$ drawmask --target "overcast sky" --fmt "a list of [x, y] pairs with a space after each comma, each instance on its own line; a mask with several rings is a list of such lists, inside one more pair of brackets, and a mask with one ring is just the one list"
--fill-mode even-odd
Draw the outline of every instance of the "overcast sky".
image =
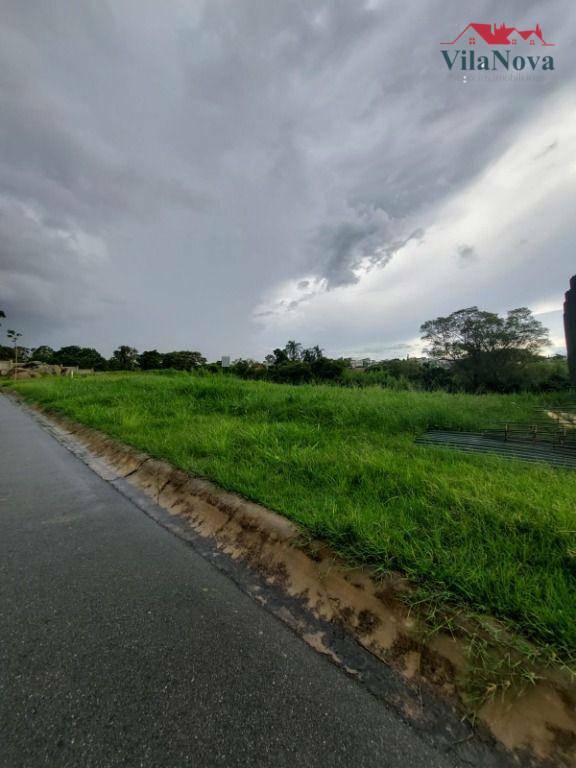
[[[473, 304], [498, 312], [525, 304], [539, 314], [561, 346], [561, 303], [570, 275], [576, 273], [576, 5], [573, 0], [473, 0], [207, 0], [0, 0], [0, 306], [27, 346], [81, 344], [109, 353], [121, 343], [144, 349], [198, 349], [214, 360], [225, 354], [260, 357], [289, 338], [320, 345], [331, 355], [390, 357], [418, 353], [418, 326], [427, 319]], [[469, 21], [505, 23], [527, 29], [540, 22], [545, 37], [553, 42], [556, 69], [530, 80], [465, 82], [442, 62], [440, 42], [455, 37]]]

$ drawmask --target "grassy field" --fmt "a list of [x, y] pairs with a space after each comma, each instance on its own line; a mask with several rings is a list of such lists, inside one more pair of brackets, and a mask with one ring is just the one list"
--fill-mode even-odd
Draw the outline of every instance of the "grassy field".
[[576, 473], [487, 456], [470, 456], [445, 449], [414, 446], [413, 437], [431, 427], [471, 430], [501, 419], [527, 420], [538, 401], [534, 396], [479, 396], [369, 389], [351, 390], [327, 386], [288, 386], [242, 381], [230, 377], [181, 374], [115, 374], [82, 379], [39, 379], [10, 384], [27, 398], [112, 435], [140, 449], [278, 510], [355, 562], [369, 563], [381, 569], [398, 569], [430, 591], [508, 620], [527, 635], [553, 647], [567, 657], [576, 653]]

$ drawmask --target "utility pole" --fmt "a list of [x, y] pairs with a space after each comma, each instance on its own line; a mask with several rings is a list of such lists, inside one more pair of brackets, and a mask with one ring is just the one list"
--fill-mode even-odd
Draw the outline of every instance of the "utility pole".
[[18, 352], [18, 341], [22, 334], [13, 329], [7, 329], [7, 336], [13, 344], [14, 348], [14, 379], [17, 379]]

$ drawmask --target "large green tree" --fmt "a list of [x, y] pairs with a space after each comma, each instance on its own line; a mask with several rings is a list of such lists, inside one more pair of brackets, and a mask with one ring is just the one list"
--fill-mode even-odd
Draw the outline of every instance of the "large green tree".
[[206, 359], [197, 351], [181, 350], [169, 352], [164, 355], [163, 367], [179, 370], [185, 370], [189, 371], [194, 369], [207, 362]]
[[301, 358], [304, 362], [313, 363], [318, 362], [324, 359], [323, 351], [317, 344], [313, 347], [304, 349], [302, 352]]
[[33, 360], [49, 364], [54, 362], [54, 356], [55, 352], [54, 349], [49, 346], [45, 345], [40, 345], [32, 350], [31, 355]]
[[503, 391], [512, 390], [519, 387], [524, 376], [526, 366], [549, 341], [547, 329], [535, 318], [530, 310], [524, 307], [509, 311], [504, 317], [492, 312], [481, 310], [474, 306], [454, 312], [447, 316], [428, 321], [421, 326], [422, 339], [428, 344], [427, 352], [432, 358], [450, 362], [456, 375], [467, 389], [476, 390], [489, 389]]
[[302, 344], [293, 340], [289, 340], [286, 344], [284, 350], [287, 356], [288, 360], [294, 362], [300, 360], [302, 356]]
[[61, 348], [57, 351], [53, 353], [52, 362], [64, 366], [78, 366], [79, 368], [101, 370], [106, 369], [106, 360], [96, 349], [70, 345]]
[[127, 345], [122, 345], [115, 350], [109, 362], [109, 368], [112, 370], [119, 370], [132, 371], [138, 369], [139, 365], [139, 359], [138, 350]]
[[163, 367], [164, 355], [156, 350], [146, 350], [139, 355], [139, 365], [141, 370], [156, 370]]

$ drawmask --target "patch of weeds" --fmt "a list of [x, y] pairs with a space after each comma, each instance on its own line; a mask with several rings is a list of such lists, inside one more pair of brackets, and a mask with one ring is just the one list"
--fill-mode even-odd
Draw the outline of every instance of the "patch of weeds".
[[[461, 640], [466, 651], [468, 666], [459, 676], [458, 684], [463, 700], [468, 707], [472, 718], [487, 702], [497, 699], [510, 701], [520, 696], [543, 677], [544, 670], [553, 668], [564, 673], [573, 683], [576, 679], [576, 657], [566, 650], [562, 655], [551, 645], [530, 643], [504, 622], [476, 614], [462, 605], [455, 604], [452, 595], [445, 591], [431, 592], [423, 587], [399, 596], [421, 623], [417, 638], [424, 645], [440, 632]], [[571, 708], [576, 702], [570, 702]]]
[[413, 591], [404, 593], [398, 596], [408, 607], [410, 614], [414, 614], [422, 621], [421, 632], [421, 641], [426, 642], [441, 632], [447, 633], [454, 638], [462, 635], [465, 631], [463, 620], [466, 614], [465, 610], [456, 606], [453, 601], [453, 595], [446, 591], [431, 592], [422, 588], [418, 588]]
[[478, 636], [471, 639], [468, 648], [469, 667], [459, 684], [463, 698], [473, 711], [479, 711], [485, 703], [495, 699], [516, 698], [525, 692], [527, 688], [536, 684], [540, 676], [536, 670], [536, 659], [532, 656], [520, 655], [509, 648], [496, 645], [485, 639]]

